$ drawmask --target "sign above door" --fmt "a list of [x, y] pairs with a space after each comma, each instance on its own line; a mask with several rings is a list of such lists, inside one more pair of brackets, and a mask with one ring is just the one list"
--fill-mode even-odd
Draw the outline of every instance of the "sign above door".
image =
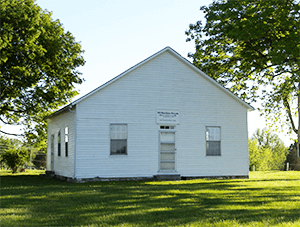
[[179, 111], [173, 110], [157, 110], [156, 113], [156, 123], [159, 124], [175, 124], [179, 124], [179, 115], [180, 115]]

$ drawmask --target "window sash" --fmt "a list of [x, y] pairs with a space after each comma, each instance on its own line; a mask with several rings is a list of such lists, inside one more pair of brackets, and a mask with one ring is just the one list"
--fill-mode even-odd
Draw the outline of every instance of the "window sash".
[[220, 156], [221, 154], [221, 142], [219, 141], [207, 141], [206, 144], [206, 155], [209, 156]]
[[59, 129], [58, 136], [58, 156], [61, 156], [61, 134]]
[[221, 154], [221, 128], [219, 127], [206, 127], [206, 155], [209, 156], [220, 156]]
[[65, 128], [65, 134], [69, 134], [69, 130], [67, 125]]
[[113, 155], [127, 155], [127, 124], [111, 124], [110, 127], [110, 154]]
[[111, 149], [110, 153], [111, 155], [120, 154], [127, 154], [127, 139], [111, 139]]
[[110, 129], [110, 138], [113, 139], [127, 139], [127, 125], [125, 124], [111, 124]]
[[220, 141], [221, 139], [221, 132], [220, 127], [207, 127], [206, 130], [206, 141]]
[[54, 146], [55, 142], [54, 141], [54, 137], [55, 137], [53, 133], [51, 136], [51, 154], [54, 153]]
[[68, 136], [69, 132], [68, 126], [66, 126], [65, 129], [65, 157], [68, 157], [68, 149], [69, 135]]
[[68, 157], [68, 142], [65, 142], [65, 157]]

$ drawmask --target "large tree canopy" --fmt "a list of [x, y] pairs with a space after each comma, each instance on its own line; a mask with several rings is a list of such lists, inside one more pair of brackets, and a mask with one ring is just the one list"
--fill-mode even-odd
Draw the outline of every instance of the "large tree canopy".
[[1, 52], [0, 59], [0, 120], [6, 124], [21, 124], [26, 125], [27, 134], [33, 132], [35, 128], [40, 131], [46, 128], [43, 119], [47, 113], [68, 102], [77, 93], [74, 89], [74, 85], [82, 83], [81, 73], [76, 69], [80, 66], [83, 66], [85, 62], [82, 56], [83, 51], [80, 44], [78, 43], [70, 32], [65, 32], [63, 27], [59, 20], [52, 20], [50, 12], [42, 10], [33, 0], [1, 0], [0, 5], [1, 25], [0, 48]]
[[251, 102], [260, 99], [263, 101], [262, 106], [262, 110], [265, 115], [270, 121], [275, 122], [282, 118], [282, 114], [285, 116], [281, 124], [289, 126], [290, 132], [294, 131], [300, 138], [300, 130], [296, 126], [295, 118], [298, 114], [299, 125], [300, 91], [300, 72], [299, 68], [300, 58], [300, 5], [298, 0], [220, 0], [216, 0], [207, 7], [203, 5], [200, 9], [205, 13], [206, 24], [203, 26], [200, 20], [195, 24], [191, 24], [186, 34], [188, 36], [187, 41], [193, 40], [195, 43], [196, 52], [188, 55], [193, 59], [193, 64], [246, 101]]

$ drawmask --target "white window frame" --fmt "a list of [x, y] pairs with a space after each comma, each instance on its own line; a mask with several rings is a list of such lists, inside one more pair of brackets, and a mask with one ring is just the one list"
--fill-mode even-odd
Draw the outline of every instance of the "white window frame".
[[[206, 156], [221, 156], [221, 127], [219, 126], [206, 126], [205, 134], [206, 142]], [[209, 143], [212, 142], [219, 142], [219, 149], [218, 153], [212, 153], [209, 149]], [[209, 133], [208, 129], [219, 129], [219, 134], [211, 135], [207, 134]]]
[[[122, 123], [113, 123], [111, 124], [110, 125], [110, 155], [114, 156], [115, 155], [127, 155], [128, 153], [128, 124]], [[115, 141], [121, 141], [125, 142], [125, 152], [120, 153], [116, 152], [113, 152], [113, 142], [117, 142]], [[115, 131], [111, 129], [115, 126], [121, 126], [126, 127], [124, 131]]]

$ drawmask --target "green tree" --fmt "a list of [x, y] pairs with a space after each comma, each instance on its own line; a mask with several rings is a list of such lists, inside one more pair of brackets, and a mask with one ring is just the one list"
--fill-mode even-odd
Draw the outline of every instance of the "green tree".
[[[83, 66], [85, 62], [82, 55], [83, 51], [80, 44], [78, 43], [70, 32], [66, 32], [59, 20], [52, 20], [50, 12], [42, 10], [33, 0], [0, 0], [0, 6], [1, 24], [0, 49], [1, 53], [0, 58], [0, 120], [5, 124], [17, 124], [26, 126], [24, 135], [25, 135], [29, 143], [45, 140], [46, 130], [47, 126], [44, 117], [51, 112], [70, 101], [78, 92], [74, 90], [75, 84], [81, 84], [83, 80], [80, 76], [82, 74], [76, 69], [80, 66]], [[3, 134], [9, 134], [1, 129], [0, 130]]]
[[[15, 170], [16, 172], [17, 168], [22, 165], [31, 166], [36, 163], [32, 162], [36, 159], [37, 154], [42, 153], [44, 152], [38, 150], [35, 146], [29, 146], [25, 143], [17, 139], [6, 138], [6, 137], [0, 135], [0, 159], [1, 165], [2, 167], [6, 165], [8, 167], [12, 169], [15, 167], [11, 167], [16, 165], [17, 167]], [[13, 158], [17, 158], [14, 161]]]
[[249, 162], [250, 166], [255, 165], [257, 170], [283, 170], [285, 165], [286, 157], [288, 153], [288, 148], [285, 147], [283, 141], [275, 134], [265, 129], [257, 129], [255, 133], [254, 133], [249, 141]]
[[250, 170], [253, 166], [255, 166], [255, 170], [261, 171], [265, 171], [272, 170], [273, 168], [272, 163], [273, 165], [273, 159], [271, 149], [266, 147], [260, 147], [258, 141], [255, 139], [250, 139], [249, 142], [249, 166]]
[[26, 149], [23, 147], [19, 148], [11, 148], [2, 153], [2, 159], [5, 164], [11, 169], [13, 173], [16, 173], [21, 166], [23, 166], [28, 158], [29, 155], [28, 155], [30, 151]]
[[250, 139], [248, 140], [249, 154], [249, 168], [252, 169], [254, 165], [257, 169], [257, 166], [259, 166], [261, 160], [259, 146], [258, 148], [258, 143], [256, 139]]
[[[289, 133], [296, 133], [300, 142], [300, 72], [299, 68], [300, 56], [300, 5], [298, 0], [238, 0], [215, 0], [211, 5], [199, 8], [205, 13], [206, 23], [203, 27], [201, 20], [190, 26], [186, 33], [188, 41], [194, 40], [196, 52], [188, 55], [193, 59], [193, 64], [243, 99], [248, 102], [262, 100], [262, 114], [277, 127], [288, 126]], [[295, 123], [298, 117], [298, 130]]]
[[5, 164], [2, 158], [2, 154], [7, 150], [10, 148], [11, 148], [10, 141], [9, 139], [4, 137], [0, 135], [0, 164], [2, 169], [4, 165]]
[[283, 170], [288, 152], [288, 148], [284, 146], [284, 142], [278, 137], [278, 135], [271, 132], [266, 129], [257, 129], [255, 133], [253, 134], [252, 138], [257, 140], [260, 147], [264, 149], [269, 149], [271, 152], [272, 156], [270, 165], [272, 170]]
[[0, 135], [0, 154], [2, 153], [9, 148], [10, 144], [10, 143], [9, 139], [6, 138]]

